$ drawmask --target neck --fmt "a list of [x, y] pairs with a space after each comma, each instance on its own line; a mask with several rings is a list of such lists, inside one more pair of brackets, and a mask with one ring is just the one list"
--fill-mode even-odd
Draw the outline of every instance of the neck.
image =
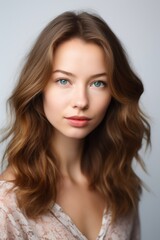
[[81, 159], [82, 155], [83, 147], [84, 140], [69, 138], [63, 135], [58, 133], [57, 135], [55, 132], [53, 140], [53, 148], [56, 155], [59, 166], [62, 176], [67, 177], [74, 178], [74, 175], [76, 175], [81, 172]]

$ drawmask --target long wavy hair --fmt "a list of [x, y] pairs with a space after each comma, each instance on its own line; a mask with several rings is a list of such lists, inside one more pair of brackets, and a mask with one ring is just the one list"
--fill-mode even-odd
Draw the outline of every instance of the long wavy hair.
[[112, 100], [104, 118], [100, 125], [86, 137], [81, 165], [82, 172], [88, 177], [91, 189], [97, 189], [105, 197], [108, 208], [112, 210], [112, 216], [114, 221], [118, 217], [127, 215], [137, 208], [142, 188], [142, 183], [140, 179], [133, 170], [132, 163], [134, 159], [143, 166], [143, 162], [138, 153], [142, 145], [143, 138], [149, 145], [150, 141], [150, 126], [139, 106], [139, 100], [144, 89], [141, 81], [132, 70], [129, 64], [123, 47], [118, 39], [103, 19], [98, 15], [85, 12], [65, 12], [60, 15], [50, 22], [41, 33], [27, 57], [26, 62], [21, 72], [18, 83], [9, 99], [10, 108], [14, 117], [14, 121], [12, 125], [8, 130], [3, 140], [10, 139], [4, 155], [15, 174], [14, 186], [16, 186], [16, 192], [19, 206], [29, 218], [35, 218], [51, 209], [56, 201], [57, 191], [57, 182], [60, 176], [60, 171], [58, 167], [58, 160], [55, 155], [51, 150], [51, 143], [53, 127], [46, 119], [43, 109], [43, 91], [51, 76], [55, 49], [61, 43], [72, 38], [77, 37], [87, 42], [91, 42], [97, 44], [104, 50], [106, 57], [106, 64], [109, 65], [109, 85], [112, 96]]

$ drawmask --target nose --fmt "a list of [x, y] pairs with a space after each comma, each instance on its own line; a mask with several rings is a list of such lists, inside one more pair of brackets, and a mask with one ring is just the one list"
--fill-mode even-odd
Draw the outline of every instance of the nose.
[[80, 87], [76, 89], [75, 88], [74, 95], [72, 100], [72, 104], [73, 108], [77, 108], [81, 110], [85, 110], [88, 109], [89, 105], [89, 100], [88, 96], [87, 89], [84, 88], [86, 87]]

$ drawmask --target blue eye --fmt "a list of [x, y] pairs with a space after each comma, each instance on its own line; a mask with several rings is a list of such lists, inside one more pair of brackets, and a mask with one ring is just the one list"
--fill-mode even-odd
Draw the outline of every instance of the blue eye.
[[66, 85], [68, 82], [68, 80], [64, 79], [59, 79], [58, 82], [62, 85]]
[[101, 88], [105, 86], [107, 84], [102, 81], [95, 81], [95, 83], [94, 81], [92, 85], [94, 85], [94, 87], [99, 88]]

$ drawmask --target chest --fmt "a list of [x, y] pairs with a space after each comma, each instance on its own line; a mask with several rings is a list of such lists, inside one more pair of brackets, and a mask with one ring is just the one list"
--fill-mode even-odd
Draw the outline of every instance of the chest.
[[81, 233], [89, 239], [89, 240], [96, 239], [100, 231], [102, 224], [103, 215], [105, 207], [105, 203], [103, 198], [97, 191], [89, 189], [89, 187], [85, 186], [79, 186], [72, 184], [68, 184], [66, 183], [61, 185], [61, 188], [59, 188], [57, 199], [57, 204], [63, 209], [64, 213], [70, 217], [72, 222], [74, 223]]

